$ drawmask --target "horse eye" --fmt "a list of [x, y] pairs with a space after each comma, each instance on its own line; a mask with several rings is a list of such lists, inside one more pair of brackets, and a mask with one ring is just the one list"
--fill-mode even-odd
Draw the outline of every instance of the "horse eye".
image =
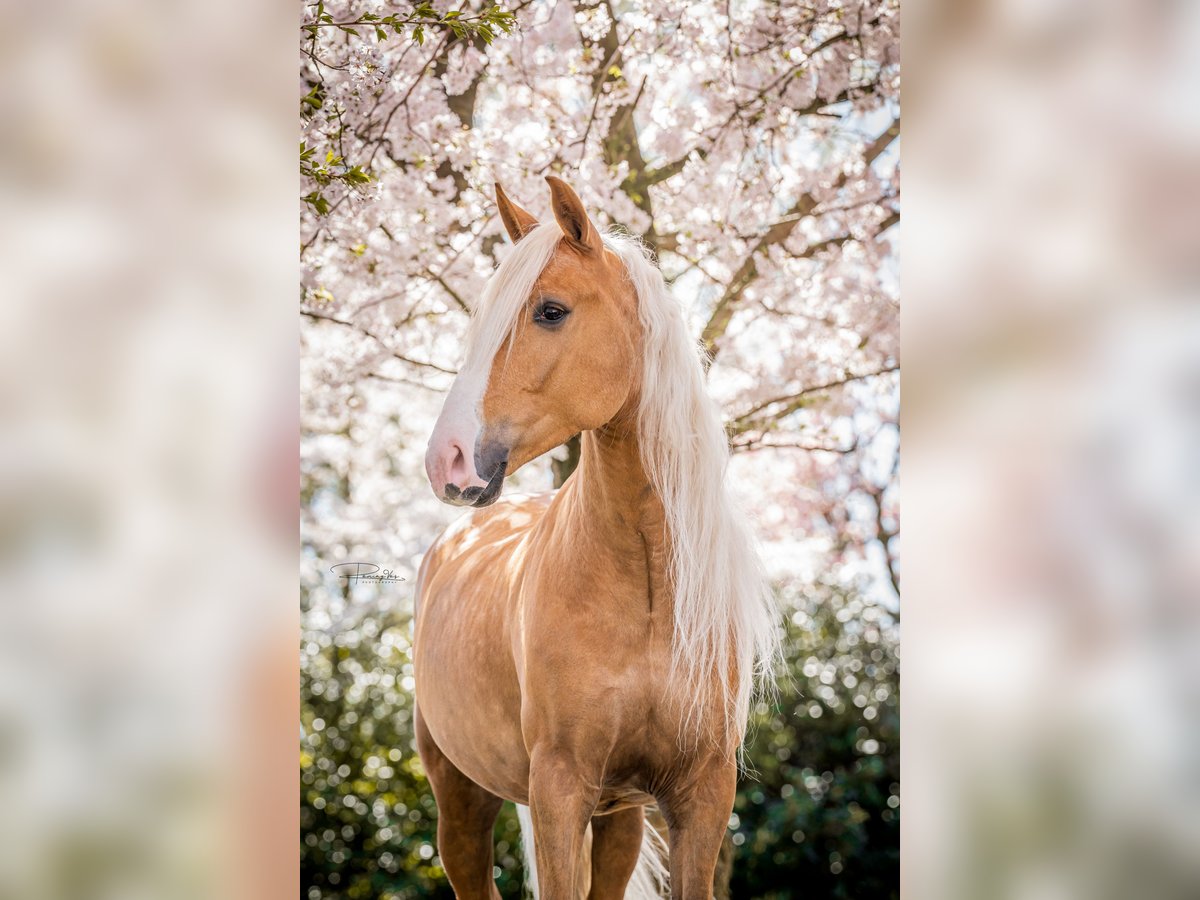
[[553, 302], [545, 302], [535, 310], [534, 317], [535, 322], [547, 324], [556, 324], [565, 319], [569, 312], [565, 307]]

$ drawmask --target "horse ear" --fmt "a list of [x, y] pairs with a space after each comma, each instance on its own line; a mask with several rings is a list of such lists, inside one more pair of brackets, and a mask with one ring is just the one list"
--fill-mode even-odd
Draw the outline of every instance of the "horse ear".
[[545, 178], [551, 189], [551, 201], [555, 217], [560, 227], [570, 242], [578, 248], [583, 250], [599, 252], [603, 247], [599, 232], [591, 222], [580, 199], [574, 190], [562, 180], [552, 175]]
[[538, 224], [537, 219], [531, 214], [511, 201], [497, 181], [494, 186], [496, 199], [500, 215], [506, 230], [514, 244]]

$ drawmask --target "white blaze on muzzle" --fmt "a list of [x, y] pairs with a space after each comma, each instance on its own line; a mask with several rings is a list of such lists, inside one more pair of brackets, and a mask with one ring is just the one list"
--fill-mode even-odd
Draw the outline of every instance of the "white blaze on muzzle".
[[471, 487], [485, 487], [487, 483], [475, 470], [475, 449], [481, 428], [480, 409], [486, 384], [485, 373], [464, 371], [456, 379], [447, 397], [429, 441], [425, 459], [426, 471], [435, 494], [444, 501], [454, 502], [459, 494]]

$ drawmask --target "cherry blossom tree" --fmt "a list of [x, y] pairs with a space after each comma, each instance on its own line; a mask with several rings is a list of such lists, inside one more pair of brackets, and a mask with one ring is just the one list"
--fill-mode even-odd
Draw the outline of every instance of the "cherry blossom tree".
[[[404, 407], [406, 434], [423, 426], [458, 361], [469, 310], [505, 247], [490, 188], [496, 179], [532, 210], [545, 213], [543, 174], [560, 173], [574, 184], [601, 221], [639, 234], [652, 246], [713, 360], [710, 385], [728, 414], [736, 477], [747, 479], [752, 508], [777, 507], [762, 523], [765, 538], [822, 535], [839, 558], [860, 555], [898, 585], [894, 478], [898, 334], [893, 227], [899, 220], [897, 5], [893, 2], [791, 4], [630, 2], [574, 2], [523, 2], [512, 11], [428, 4], [398, 11], [377, 3], [326, 3], [306, 7], [302, 32], [303, 188], [302, 241], [306, 427], [318, 435], [353, 416], [359, 430], [374, 431], [368, 420]], [[391, 457], [408, 480], [420, 481], [420, 466]], [[371, 457], [370, 441], [351, 441], [342, 449]]]
[[[367, 607], [386, 618], [411, 601], [411, 590], [354, 595], [328, 568], [347, 559], [370, 559], [412, 580], [423, 549], [457, 512], [435, 501], [421, 464], [425, 441], [460, 358], [469, 315], [490, 273], [509, 249], [493, 200], [494, 181], [535, 215], [548, 216], [545, 174], [559, 174], [576, 188], [601, 226], [619, 226], [649, 243], [710, 358], [709, 387], [725, 411], [733, 454], [730, 476], [756, 523], [771, 574], [790, 589], [817, 582], [861, 593], [896, 617], [899, 588], [898, 424], [899, 12], [896, 0], [793, 3], [762, 0], [527, 0], [507, 5], [437, 2], [415, 5], [337, 0], [304, 6], [301, 28], [301, 313], [306, 629], [328, 635]], [[512, 477], [521, 488], [547, 488], [562, 481], [574, 465], [570, 445]]]

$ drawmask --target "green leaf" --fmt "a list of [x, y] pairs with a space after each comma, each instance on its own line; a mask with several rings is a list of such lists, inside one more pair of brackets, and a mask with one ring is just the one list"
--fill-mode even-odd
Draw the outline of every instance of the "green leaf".
[[310, 204], [319, 215], [324, 215], [328, 214], [330, 207], [328, 200], [317, 190], [301, 198], [306, 202]]

